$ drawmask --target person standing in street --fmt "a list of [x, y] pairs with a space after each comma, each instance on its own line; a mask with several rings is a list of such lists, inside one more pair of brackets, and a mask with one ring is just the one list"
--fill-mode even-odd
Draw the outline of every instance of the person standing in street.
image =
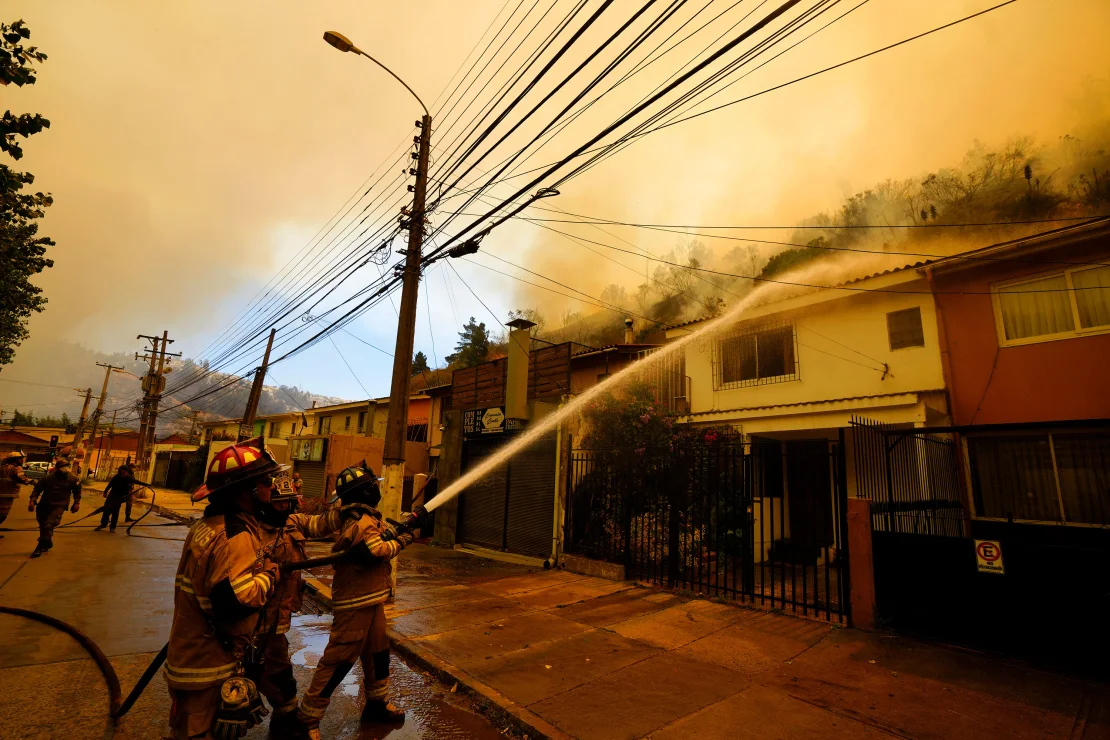
[[[186, 539], [175, 579], [174, 609], [164, 673], [172, 702], [169, 720], [172, 740], [204, 740], [242, 736], [268, 713], [262, 701], [263, 692], [270, 696], [270, 684], [282, 683], [276, 694], [288, 705], [289, 682], [295, 698], [296, 686], [291, 669], [287, 673], [288, 642], [279, 641], [286, 654], [273, 666], [266, 666], [277, 648], [265, 641], [269, 631], [266, 618], [277, 611], [271, 604], [281, 593], [281, 538], [265, 530], [259, 518], [269, 519], [272, 511], [289, 507], [275, 481], [284, 469], [257, 438], [229, 447], [216, 454], [208, 468], [205, 482], [193, 495], [193, 501], [209, 500], [201, 519], [192, 526]], [[342, 509], [319, 517], [305, 517], [304, 527], [312, 532], [326, 523], [334, 532], [345, 513]]]
[[385, 523], [381, 514], [375, 509], [381, 498], [377, 476], [362, 461], [361, 465], [348, 468], [340, 473], [332, 502], [341, 501], [345, 506], [364, 505], [371, 508], [345, 527], [333, 548], [335, 552], [350, 550], [349, 558], [336, 564], [332, 593], [334, 619], [328, 643], [298, 709], [303, 737], [320, 740], [319, 726], [335, 690], [358, 660], [362, 663], [366, 704], [360, 720], [364, 723], [395, 724], [404, 722], [405, 713], [387, 701], [389, 677], [390, 649], [384, 603], [392, 596], [391, 560], [413, 541], [412, 531], [400, 531]]
[[299, 473], [294, 472], [292, 475], [292, 482], [293, 488], [295, 493], [298, 498], [302, 496], [303, 482]]
[[135, 483], [131, 467], [125, 464], [119, 467], [116, 475], [112, 477], [105, 489], [106, 497], [100, 523], [95, 531], [102, 531], [106, 527], [110, 527], [109, 532], [114, 533], [117, 526], [121, 507], [125, 501], [129, 503]]
[[0, 523], [4, 522], [9, 513], [14, 501], [19, 495], [19, 486], [32, 484], [31, 480], [24, 475], [22, 468], [26, 455], [19, 449], [6, 454], [0, 465]]
[[71, 464], [68, 458], [60, 457], [56, 461], [52, 470], [35, 484], [31, 494], [28, 510], [35, 511], [40, 533], [37, 546], [31, 554], [31, 558], [38, 558], [53, 547], [52, 537], [54, 530], [60, 523], [67, 508], [74, 514], [79, 510], [82, 490], [79, 478], [71, 473]]

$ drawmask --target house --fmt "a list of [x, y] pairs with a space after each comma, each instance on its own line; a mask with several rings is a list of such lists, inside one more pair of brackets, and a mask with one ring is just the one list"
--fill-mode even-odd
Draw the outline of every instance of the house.
[[11, 451], [20, 450], [27, 454], [29, 461], [49, 461], [53, 459], [54, 454], [57, 449], [72, 445], [74, 433], [66, 434], [65, 429], [8, 425], [0, 428], [0, 454]]
[[[311, 409], [313, 416], [309, 428], [298, 428], [298, 433], [287, 438], [294, 472], [301, 475], [305, 497], [319, 497], [331, 492], [339, 473], [345, 468], [365, 460], [372, 469], [380, 472], [382, 468], [386, 421], [388, 417], [389, 397], [381, 397]], [[409, 401], [406, 451], [406, 487], [411, 491], [412, 475], [428, 472], [429, 448], [429, 426], [433, 405], [432, 396], [422, 391], [411, 393]], [[411, 497], [402, 503], [411, 504]]]
[[[642, 353], [658, 346], [633, 342], [630, 330], [624, 343], [596, 349], [571, 342], [552, 345], [530, 337], [531, 322], [519, 319], [510, 322], [509, 356], [454, 372], [449, 407], [445, 419], [437, 482], [441, 488], [485, 461], [532, 426], [557, 410], [559, 405], [631, 364]], [[561, 548], [563, 507], [570, 440], [569, 427], [560, 426], [436, 510], [434, 542], [479, 551], [509, 552], [538, 562], [557, 559]]]

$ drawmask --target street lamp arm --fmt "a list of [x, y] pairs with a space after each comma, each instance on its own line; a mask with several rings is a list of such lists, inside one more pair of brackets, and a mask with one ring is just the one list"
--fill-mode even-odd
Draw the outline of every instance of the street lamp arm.
[[415, 92], [409, 85], [385, 65], [360, 49], [352, 46], [351, 50], [367, 58], [376, 64], [392, 76], [409, 91], [422, 107], [427, 115], [431, 116], [427, 107]]

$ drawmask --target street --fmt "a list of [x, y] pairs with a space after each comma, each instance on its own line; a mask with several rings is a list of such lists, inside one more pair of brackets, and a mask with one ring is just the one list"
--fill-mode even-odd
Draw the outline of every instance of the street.
[[[165, 641], [172, 617], [173, 583], [185, 527], [173, 526], [143, 528], [142, 537], [126, 536], [122, 524], [116, 534], [92, 531], [99, 519], [95, 517], [56, 531], [54, 549], [39, 559], [29, 560], [38, 531], [8, 531], [0, 542], [0, 604], [39, 611], [72, 624], [93, 639], [110, 659], [118, 674], [125, 697]], [[6, 638], [0, 657], [0, 727], [4, 738], [64, 738], [76, 740], [99, 738], [163, 738], [170, 703], [163, 677], [156, 676], [130, 712], [114, 727], [108, 717], [108, 692], [95, 664], [77, 642], [48, 626], [19, 617], [0, 614], [0, 631]], [[478, 714], [469, 700], [393, 657], [391, 699], [410, 713], [403, 727], [385, 732], [359, 728], [361, 670], [356, 666], [337, 693], [321, 727], [327, 738], [406, 738], [411, 739], [496, 738], [502, 734]], [[290, 637], [298, 682], [303, 689], [327, 640], [330, 615], [297, 616]], [[26, 487], [4, 526], [14, 529], [35, 528], [34, 515], [26, 510]], [[96, 492], [88, 490], [78, 515], [66, 514], [63, 523], [72, 522], [93, 511], [101, 500]], [[250, 739], [267, 737], [264, 725], [249, 734]], [[169, 520], [148, 516], [143, 523], [162, 524]], [[136, 515], [146, 509], [137, 505]]]

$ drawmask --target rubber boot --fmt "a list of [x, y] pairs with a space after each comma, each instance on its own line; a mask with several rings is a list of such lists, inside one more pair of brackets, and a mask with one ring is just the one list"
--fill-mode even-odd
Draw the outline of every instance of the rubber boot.
[[269, 737], [274, 738], [279, 738], [293, 740], [297, 740], [308, 736], [308, 729], [298, 720], [294, 706], [294, 711], [276, 712], [272, 715], [269, 726]]
[[46, 553], [48, 550], [48, 548], [43, 547], [40, 543], [30, 555], [31, 558], [37, 558]]
[[396, 724], [403, 723], [405, 719], [405, 712], [384, 700], [374, 700], [368, 701], [362, 713], [360, 721], [365, 724]]
[[102, 531], [106, 528], [105, 525], [100, 525], [95, 528], [94, 531]]

